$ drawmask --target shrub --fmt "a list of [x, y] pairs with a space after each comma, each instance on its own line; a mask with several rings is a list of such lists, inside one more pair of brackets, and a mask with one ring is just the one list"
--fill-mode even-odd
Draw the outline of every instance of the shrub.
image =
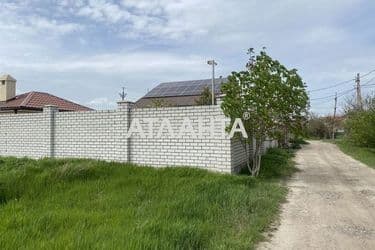
[[317, 116], [316, 115], [312, 115], [307, 124], [306, 131], [305, 135], [311, 138], [316, 138], [320, 139], [327, 138], [330, 136], [330, 130], [329, 123], [326, 118]]
[[359, 146], [370, 147], [375, 147], [375, 108], [367, 111], [351, 111], [348, 115], [345, 124], [345, 128], [349, 141], [355, 145]]

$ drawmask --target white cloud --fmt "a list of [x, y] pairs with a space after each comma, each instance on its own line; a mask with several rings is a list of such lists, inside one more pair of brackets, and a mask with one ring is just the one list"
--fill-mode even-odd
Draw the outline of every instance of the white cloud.
[[10, 68], [11, 62], [32, 63], [36, 60], [41, 60], [53, 57], [57, 54], [53, 55], [53, 51], [58, 51], [63, 42], [62, 38], [73, 33], [83, 32], [84, 28], [82, 24], [77, 23], [67, 20], [59, 20], [52, 18], [48, 18], [37, 14], [33, 9], [32, 3], [28, 1], [14, 2], [16, 3], [0, 2], [1, 13], [0, 18], [0, 30], [1, 34], [0, 45], [0, 68]]
[[89, 17], [97, 21], [103, 21], [112, 23], [116, 23], [122, 20], [130, 18], [131, 16], [129, 12], [123, 9], [121, 9], [119, 5], [111, 3], [111, 2], [103, 0], [90, 0], [87, 4], [87, 5], [79, 7], [77, 11], [77, 15]]
[[29, 18], [27, 26], [28, 25], [30, 25], [30, 30], [34, 32], [35, 33], [48, 33], [49, 35], [53, 34], [58, 35], [62, 35], [70, 33], [84, 29], [83, 28], [83, 26], [75, 23], [60, 23], [55, 20], [51, 20], [41, 17], [34, 16]]
[[[74, 15], [85, 17], [94, 22], [112, 25], [117, 25], [116, 30], [120, 36], [135, 39], [139, 38], [146, 39], [168, 39], [182, 41], [200, 39], [209, 39], [226, 42], [231, 39], [235, 42], [245, 39], [249, 40], [255, 37], [259, 39], [277, 38], [281, 32], [287, 33], [293, 31], [306, 29], [314, 39], [325, 38], [327, 35], [322, 24], [328, 24], [331, 31], [336, 32], [333, 25], [338, 15], [349, 12], [354, 5], [358, 4], [358, 0], [327, 1], [319, 0], [315, 1], [303, 0], [288, 0], [280, 2], [268, 0], [262, 1], [237, 0], [231, 1], [223, 0], [209, 1], [191, 0], [187, 1], [175, 0], [124, 0], [120, 1], [106, 0], [88, 0], [74, 1], [66, 0], [60, 5], [64, 7], [63, 12], [67, 10]], [[301, 33], [302, 38], [306, 34]]]
[[87, 57], [81, 56], [56, 58], [53, 60], [42, 60], [31, 58], [30, 61], [25, 61], [11, 60], [7, 61], [7, 66], [10, 67], [20, 69], [44, 72], [94, 72], [108, 74], [112, 73], [135, 74], [140, 74], [146, 72], [155, 73], [176, 71], [175, 70], [190, 72], [199, 71], [205, 63], [205, 58], [196, 56], [188, 56], [165, 53], [145, 52], [136, 52], [128, 53], [101, 54]]
[[0, 7], [2, 12], [0, 16], [0, 28], [2, 32], [2, 35], [8, 35], [14, 33], [20, 36], [36, 37], [40, 35], [57, 36], [64, 35], [72, 32], [81, 30], [83, 27], [82, 25], [75, 23], [58, 21], [52, 18], [48, 18], [41, 16], [35, 14], [31, 12], [27, 13], [29, 10], [30, 6], [25, 3], [18, 4], [12, 3], [0, 3]]
[[[142, 0], [138, 1], [123, 1], [119, 4], [109, 0], [88, 0], [83, 4], [65, 3], [60, 6], [66, 9], [75, 15], [88, 18], [93, 21], [100, 23], [111, 24], [116, 24], [120, 25], [120, 35], [124, 37], [140, 38], [138, 37], [151, 38], [156, 37], [166, 39], [185, 39], [192, 35], [205, 33], [207, 31], [205, 28], [199, 27], [212, 20], [208, 19], [204, 22], [200, 21], [208, 15], [210, 6], [209, 4], [204, 4], [197, 0], [183, 1], [168, 1], [164, 0], [158, 1], [155, 0], [147, 1]], [[200, 15], [206, 11], [205, 15]], [[214, 25], [212, 22], [208, 25]]]
[[92, 108], [97, 109], [103, 110], [104, 109], [115, 109], [117, 105], [115, 101], [108, 99], [110, 98], [104, 97], [98, 97], [86, 103], [86, 105]]

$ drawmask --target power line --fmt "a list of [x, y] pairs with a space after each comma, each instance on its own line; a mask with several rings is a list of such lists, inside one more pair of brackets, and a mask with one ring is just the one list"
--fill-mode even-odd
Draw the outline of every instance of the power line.
[[365, 88], [375, 86], [375, 84], [366, 84], [368, 85], [363, 85], [362, 88]]
[[326, 96], [317, 98], [310, 99], [310, 101], [321, 100], [333, 97], [336, 95], [328, 95], [330, 96]]
[[[310, 99], [310, 101], [321, 100], [323, 100], [329, 98], [335, 97], [335, 93], [334, 95], [332, 95], [316, 98]], [[342, 96], [355, 90], [356, 89], [352, 88], [347, 90], [346, 90], [338, 93], [338, 97]]]
[[372, 70], [369, 72], [361, 76], [361, 78], [363, 78], [375, 72], [375, 68], [374, 70]]
[[[356, 86], [353, 88], [339, 92], [339, 95], [336, 91], [335, 95], [331, 95], [315, 98], [309, 100], [312, 101], [317, 101], [319, 102], [314, 102], [314, 107], [327, 103], [332, 101], [332, 97], [333, 99], [335, 104], [334, 113], [336, 113], [337, 108], [337, 104], [338, 98], [346, 95], [354, 91], [358, 92], [357, 93], [357, 106], [362, 107], [361, 87], [364, 88], [375, 86], [375, 82], [374, 84], [369, 84], [372, 83], [375, 79], [375, 77], [374, 77], [367, 81], [363, 84], [360, 83], [362, 78], [366, 77], [375, 72], [375, 70], [373, 70], [361, 76], [357, 73], [356, 78], [341, 82], [324, 88], [314, 90], [309, 92], [324, 90], [332, 88], [351, 82], [355, 79]], [[322, 109], [324, 107], [318, 107], [318, 109]], [[333, 124], [332, 131], [333, 132], [334, 130], [334, 126]], [[310, 106], [310, 108], [314, 108], [312, 107]]]
[[363, 84], [362, 87], [365, 86], [366, 86], [374, 80], [375, 80], [375, 77], [372, 78]]
[[332, 102], [332, 99], [328, 99], [326, 100], [321, 101], [318, 103], [314, 103], [314, 107], [324, 104], [331, 102]]
[[339, 93], [341, 94], [339, 95], [337, 96], [340, 97], [341, 97], [357, 89], [354, 88], [349, 90]]
[[[314, 103], [312, 107], [310, 108], [321, 109], [327, 109], [325, 110], [331, 109], [325, 105], [323, 106], [318, 106], [320, 105], [332, 102], [333, 101], [337, 102], [336, 101], [334, 98], [332, 101], [332, 97], [336, 98], [336, 96], [334, 95], [330, 95], [331, 98], [326, 100], [320, 101], [318, 102], [320, 103]], [[351, 89], [341, 92], [340, 93], [337, 97], [338, 98], [342, 97], [358, 89], [354, 88], [352, 89]], [[365, 86], [361, 86], [361, 88], [370, 88], [374, 86], [375, 86], [375, 82], [374, 84], [368, 84]], [[325, 97], [328, 98], [328, 97], [329, 96]], [[375, 81], [375, 78], [374, 79]]]
[[335, 84], [327, 87], [316, 89], [308, 91], [308, 92], [312, 93], [310, 92], [315, 92], [329, 89], [342, 85], [346, 84], [347, 83], [351, 82], [355, 80], [355, 78], [341, 82]]
[[[309, 93], [314, 92], [330, 89], [338, 86], [343, 85], [345, 84], [356, 80], [356, 78], [354, 78], [349, 80], [348, 80], [337, 83], [329, 86], [317, 89], [315, 89], [308, 91]], [[360, 77], [361, 78], [363, 78], [375, 72], [375, 68], [374, 70], [372, 70], [365, 74]]]

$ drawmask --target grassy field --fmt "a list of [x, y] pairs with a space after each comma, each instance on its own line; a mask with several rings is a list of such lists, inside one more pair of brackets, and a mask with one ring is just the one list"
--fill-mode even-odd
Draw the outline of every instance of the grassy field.
[[373, 168], [375, 168], [375, 148], [368, 148], [360, 147], [356, 146], [345, 140], [336, 140], [335, 142], [343, 152], [347, 154], [369, 166]]
[[279, 181], [295, 172], [290, 159], [290, 155], [280, 150], [273, 150], [264, 158], [262, 176], [257, 179], [246, 176], [237, 176], [216, 174], [201, 170], [184, 168], [169, 168], [157, 169], [128, 165], [87, 160], [56, 160], [46, 159], [37, 161], [28, 159], [0, 158], [0, 249], [253, 249], [256, 242], [262, 240], [262, 233], [277, 216], [280, 203], [284, 200], [287, 190]]

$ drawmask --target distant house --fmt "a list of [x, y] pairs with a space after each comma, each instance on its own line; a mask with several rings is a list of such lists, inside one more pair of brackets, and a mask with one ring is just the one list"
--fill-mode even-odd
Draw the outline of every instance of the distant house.
[[30, 92], [18, 95], [16, 95], [16, 79], [9, 75], [4, 75], [0, 77], [0, 113], [14, 113], [37, 112], [42, 112], [44, 106], [48, 105], [52, 105], [57, 106], [59, 111], [63, 112], [70, 111], [89, 111], [93, 109], [81, 105], [56, 96], [47, 93], [41, 92]]
[[[154, 88], [150, 91], [143, 97], [136, 102], [136, 107], [143, 108], [147, 107], [168, 106], [192, 106], [196, 105], [197, 101], [206, 87], [211, 89], [212, 83], [212, 79], [205, 79], [201, 80], [182, 81], [174, 82], [169, 82], [161, 83]], [[215, 81], [215, 96], [221, 94], [221, 85], [227, 82], [227, 78], [216, 78]]]

